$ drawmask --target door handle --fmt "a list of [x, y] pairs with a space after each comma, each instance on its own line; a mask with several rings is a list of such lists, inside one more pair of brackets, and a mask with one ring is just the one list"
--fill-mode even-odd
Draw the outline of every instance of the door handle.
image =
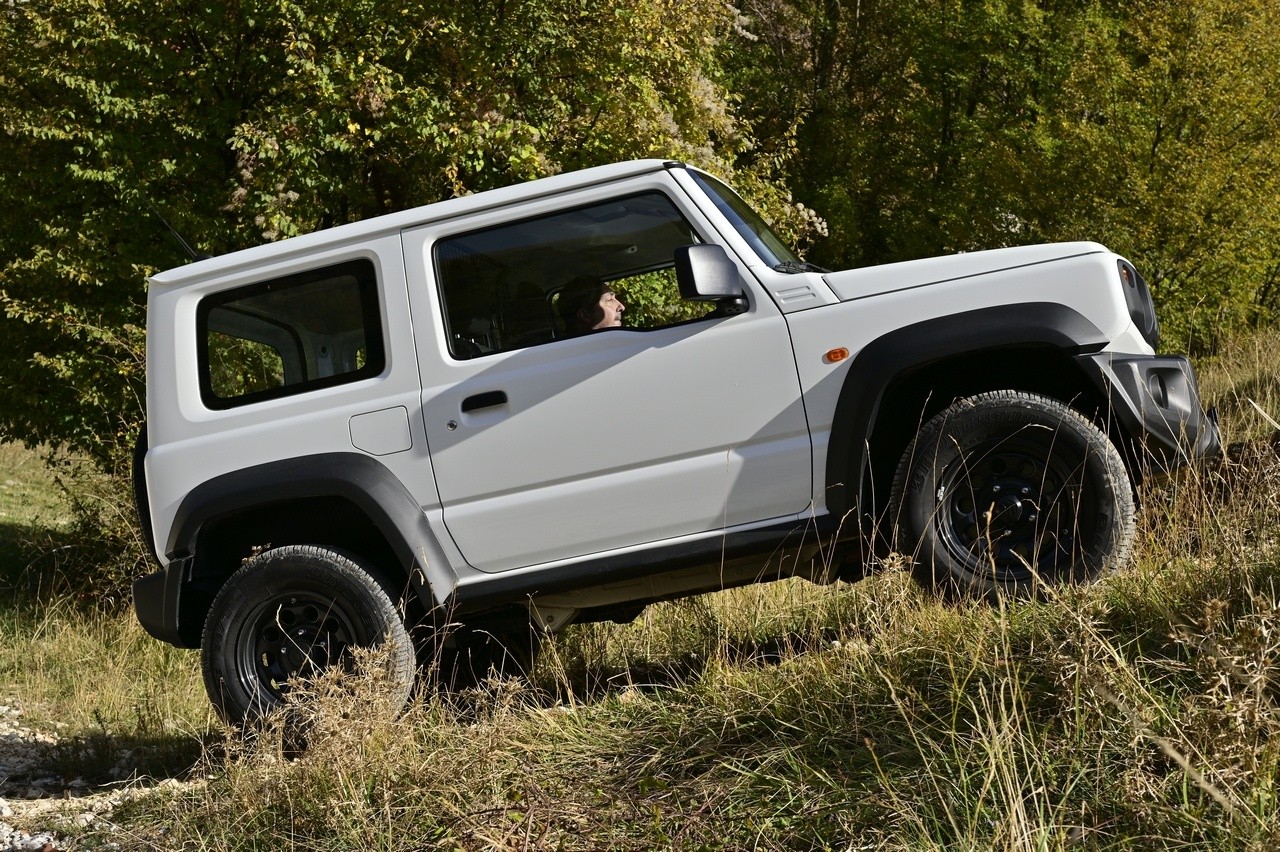
[[461, 410], [464, 414], [482, 409], [506, 404], [508, 400], [505, 392], [500, 390], [486, 392], [467, 397], [462, 401]]

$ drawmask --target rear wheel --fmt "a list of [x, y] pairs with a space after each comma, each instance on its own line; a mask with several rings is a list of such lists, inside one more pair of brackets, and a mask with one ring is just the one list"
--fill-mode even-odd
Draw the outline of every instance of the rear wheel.
[[1132, 488], [1120, 455], [1107, 436], [1081, 414], [1054, 400], [1022, 392], [1000, 391], [960, 400], [927, 422], [898, 465], [892, 496], [900, 548], [913, 557], [915, 579], [928, 587], [949, 593], [984, 596], [1032, 594], [1043, 584], [1086, 583], [1127, 560], [1134, 539], [1135, 511]]
[[358, 561], [344, 553], [316, 546], [298, 545], [270, 549], [253, 557], [225, 583], [211, 605], [200, 649], [206, 690], [223, 719], [235, 725], [261, 716], [282, 704], [295, 678], [312, 676], [331, 666], [351, 665], [353, 649], [386, 646], [388, 700], [396, 712], [407, 702], [415, 677], [415, 652], [405, 626], [390, 595]]

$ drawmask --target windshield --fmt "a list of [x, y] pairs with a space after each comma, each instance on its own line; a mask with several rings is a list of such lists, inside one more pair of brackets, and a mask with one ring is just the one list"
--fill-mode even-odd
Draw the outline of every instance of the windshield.
[[689, 172], [738, 232], [769, 267], [802, 263], [759, 215], [731, 189], [716, 179], [690, 168]]

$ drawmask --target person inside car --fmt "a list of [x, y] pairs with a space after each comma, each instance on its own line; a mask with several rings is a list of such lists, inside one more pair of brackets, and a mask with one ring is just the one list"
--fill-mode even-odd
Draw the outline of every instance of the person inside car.
[[625, 306], [609, 284], [588, 276], [584, 276], [573, 280], [562, 289], [557, 300], [557, 309], [564, 325], [567, 336], [575, 336], [597, 330], [620, 327]]

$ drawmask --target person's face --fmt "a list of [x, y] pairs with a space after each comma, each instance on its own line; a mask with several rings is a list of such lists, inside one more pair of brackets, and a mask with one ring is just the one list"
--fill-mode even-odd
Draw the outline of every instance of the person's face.
[[622, 315], [626, 306], [618, 299], [616, 294], [610, 291], [603, 293], [593, 311], [595, 321], [591, 328], [595, 330], [616, 327], [620, 327], [622, 323]]

